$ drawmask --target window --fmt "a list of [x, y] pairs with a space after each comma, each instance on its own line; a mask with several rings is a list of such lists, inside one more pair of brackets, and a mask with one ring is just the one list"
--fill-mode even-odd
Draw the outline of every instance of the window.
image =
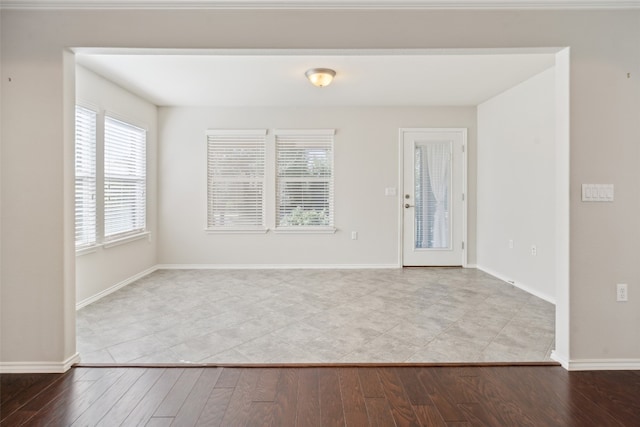
[[451, 245], [450, 214], [450, 197], [452, 158], [452, 141], [429, 141], [427, 142], [416, 143], [414, 155], [415, 168], [414, 172], [415, 192], [415, 249], [450, 249]]
[[207, 147], [208, 177], [207, 200], [208, 205], [207, 230], [231, 230], [238, 231], [265, 230], [264, 199], [265, 177], [265, 142], [266, 130], [221, 130], [207, 132]]
[[309, 228], [324, 228], [333, 227], [333, 143], [335, 131], [331, 130], [280, 130], [275, 132], [276, 150], [276, 227], [282, 229]]
[[96, 131], [97, 113], [77, 105], [75, 113], [76, 126], [75, 133], [75, 244], [78, 249], [95, 245], [97, 236], [96, 229]]
[[[75, 233], [76, 249], [81, 253], [90, 248], [127, 237], [140, 236], [146, 231], [146, 131], [140, 128], [106, 115], [104, 111], [96, 112], [81, 106], [76, 106], [75, 151]], [[104, 165], [104, 168], [97, 168], [97, 164]]]
[[104, 141], [104, 240], [113, 240], [133, 234], [144, 232], [146, 227], [146, 131], [142, 129], [110, 117], [105, 116]]

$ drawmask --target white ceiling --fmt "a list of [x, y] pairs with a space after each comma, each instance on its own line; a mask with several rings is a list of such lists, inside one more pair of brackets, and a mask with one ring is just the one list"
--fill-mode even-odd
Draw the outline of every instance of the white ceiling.
[[[554, 55], [550, 53], [453, 53], [355, 54], [270, 54], [263, 52], [259, 54], [76, 54], [77, 63], [160, 106], [435, 106], [463, 106], [476, 105], [554, 65]], [[333, 68], [337, 73], [334, 83], [324, 88], [316, 88], [307, 81], [304, 74], [307, 69], [316, 67]]]

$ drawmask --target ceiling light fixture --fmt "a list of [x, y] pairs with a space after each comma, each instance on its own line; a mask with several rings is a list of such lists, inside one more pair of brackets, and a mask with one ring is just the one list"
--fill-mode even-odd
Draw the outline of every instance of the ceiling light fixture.
[[336, 74], [334, 70], [326, 68], [314, 68], [306, 71], [305, 74], [306, 76], [312, 84], [318, 87], [323, 87], [329, 85], [332, 81]]

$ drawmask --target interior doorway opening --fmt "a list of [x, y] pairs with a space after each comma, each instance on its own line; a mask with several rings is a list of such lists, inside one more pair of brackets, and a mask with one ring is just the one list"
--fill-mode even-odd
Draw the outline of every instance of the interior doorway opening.
[[[568, 65], [563, 65], [556, 74], [566, 80], [559, 84], [557, 90], [557, 101], [563, 108], [556, 110], [556, 116], [560, 118], [556, 125], [558, 135], [557, 148], [559, 155], [555, 166], [558, 183], [556, 190], [558, 203], [555, 207], [557, 228], [559, 234], [558, 241], [556, 279], [556, 329], [562, 332], [557, 340], [563, 341], [561, 345], [556, 344], [557, 358], [563, 360], [568, 359], [568, 297], [568, 235], [568, 191], [564, 191], [568, 186], [568, 154], [568, 117]], [[295, 51], [271, 51], [214, 52], [198, 52], [198, 54], [214, 55], [229, 54], [242, 56], [248, 54], [257, 56], [262, 55], [268, 56], [273, 54], [293, 57], [299, 55], [313, 56], [332, 55], [353, 56], [362, 55], [362, 52], [358, 53], [346, 51]], [[114, 55], [115, 51], [88, 49], [77, 49], [76, 55]], [[406, 56], [406, 51], [370, 50], [367, 54], [398, 57]], [[560, 49], [547, 49], [546, 52], [556, 56], [556, 67], [558, 68], [558, 56], [568, 64], [568, 52]], [[141, 56], [163, 56], [181, 54], [175, 51], [148, 51]], [[448, 54], [453, 55], [461, 55], [477, 53], [488, 54], [486, 50], [459, 50]], [[166, 264], [160, 262], [156, 253], [156, 262], [147, 269], [128, 276], [129, 278], [144, 274], [159, 264]], [[506, 54], [526, 54], [528, 49], [500, 51]], [[411, 54], [434, 55], [433, 51], [415, 51]], [[114, 286], [124, 283], [120, 281], [111, 286], [112, 291]], [[529, 51], [540, 53], [540, 48]], [[401, 248], [397, 258], [401, 260]], [[330, 106], [330, 102], [325, 99], [326, 105]], [[398, 265], [403, 265], [399, 260]], [[494, 54], [497, 50], [491, 50]]]

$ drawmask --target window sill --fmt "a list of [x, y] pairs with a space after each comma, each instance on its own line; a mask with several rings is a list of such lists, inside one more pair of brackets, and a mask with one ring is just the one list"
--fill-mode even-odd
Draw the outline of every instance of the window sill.
[[98, 248], [102, 245], [95, 244], [95, 245], [84, 247], [80, 249], [76, 249], [76, 257], [81, 256], [97, 252]]
[[221, 228], [217, 229], [213, 228], [206, 228], [205, 231], [208, 234], [266, 234], [269, 230], [268, 228], [254, 229], [235, 229], [231, 228], [227, 229]]
[[107, 241], [102, 244], [102, 247], [106, 249], [124, 244], [128, 243], [145, 238], [150, 237], [150, 231], [147, 231], [139, 233], [133, 235], [129, 235], [124, 237], [112, 240]]
[[338, 230], [334, 227], [285, 227], [281, 228], [277, 228], [273, 230], [274, 233], [283, 234], [334, 234]]

